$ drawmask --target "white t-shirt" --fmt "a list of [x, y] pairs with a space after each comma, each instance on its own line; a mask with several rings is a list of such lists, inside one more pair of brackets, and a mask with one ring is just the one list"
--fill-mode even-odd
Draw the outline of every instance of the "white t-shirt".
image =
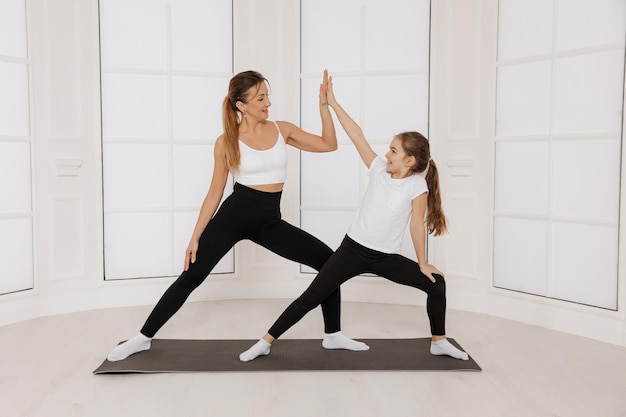
[[404, 234], [412, 211], [412, 200], [422, 194], [429, 191], [424, 177], [420, 174], [416, 174], [400, 179], [393, 179], [390, 174], [386, 172], [386, 161], [380, 157], [376, 157], [370, 166], [369, 173], [370, 178], [355, 219], [347, 232], [348, 236], [361, 245], [385, 253], [400, 253]]

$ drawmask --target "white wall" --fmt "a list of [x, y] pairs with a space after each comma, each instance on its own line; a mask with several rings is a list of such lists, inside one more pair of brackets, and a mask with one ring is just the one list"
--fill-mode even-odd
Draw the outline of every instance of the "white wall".
[[[115, 306], [153, 304], [173, 279], [151, 279], [105, 282], [102, 276], [102, 201], [97, 0], [28, 0], [28, 15], [31, 76], [32, 121], [35, 155], [35, 290], [0, 296], [0, 325], [47, 315]], [[497, 0], [432, 0], [431, 95], [430, 134], [441, 175], [444, 207], [452, 221], [450, 235], [430, 240], [430, 260], [447, 273], [449, 308], [480, 312], [526, 322], [626, 346], [626, 321], [624, 315], [624, 277], [620, 276], [620, 311], [614, 312], [495, 289], [491, 286], [493, 155]], [[234, 0], [235, 70], [259, 69], [272, 84], [271, 118], [299, 121], [299, 1], [288, 0]], [[300, 274], [298, 265], [288, 262], [247, 241], [236, 246], [236, 274], [211, 277], [193, 294], [191, 300], [279, 297], [294, 298], [304, 289], [311, 276]], [[359, 278], [343, 286], [343, 300], [422, 304], [424, 296], [378, 279]], [[283, 198], [283, 217], [296, 225], [299, 221], [299, 160], [297, 152], [291, 151], [288, 178]]]

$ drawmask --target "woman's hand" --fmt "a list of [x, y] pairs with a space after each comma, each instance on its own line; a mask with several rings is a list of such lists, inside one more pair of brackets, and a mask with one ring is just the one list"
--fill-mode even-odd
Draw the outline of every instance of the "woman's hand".
[[320, 89], [319, 98], [320, 106], [324, 106], [328, 105], [328, 100], [327, 96], [329, 83], [328, 71], [324, 70], [322, 83], [320, 85]]
[[192, 238], [185, 252], [184, 271], [188, 271], [190, 264], [191, 264], [195, 263], [196, 259], [196, 255], [199, 245], [197, 240]]
[[432, 282], [436, 282], [436, 280], [433, 275], [433, 274], [437, 274], [442, 276], [444, 278], [444, 274], [435, 267], [434, 265], [430, 264], [426, 264], [424, 265], [419, 265], [420, 267], [421, 272], [427, 276]]

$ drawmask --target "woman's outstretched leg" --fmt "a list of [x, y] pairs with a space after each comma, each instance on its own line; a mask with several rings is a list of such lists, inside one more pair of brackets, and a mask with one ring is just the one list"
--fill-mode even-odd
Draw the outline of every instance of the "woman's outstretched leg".
[[224, 206], [209, 223], [200, 238], [198, 250], [196, 256], [196, 262], [190, 265], [188, 270], [183, 272], [173, 284], [167, 289], [153, 309], [139, 333], [130, 339], [116, 346], [106, 358], [110, 361], [120, 361], [135, 353], [150, 349], [152, 339], [157, 332], [182, 306], [189, 296], [205, 279], [219, 261], [241, 237], [242, 231], [236, 228], [242, 224], [232, 217], [238, 212], [232, 198], [225, 201]]

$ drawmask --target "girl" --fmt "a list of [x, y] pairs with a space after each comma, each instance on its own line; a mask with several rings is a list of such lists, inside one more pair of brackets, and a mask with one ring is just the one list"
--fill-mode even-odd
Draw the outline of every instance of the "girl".
[[[280, 201], [286, 175], [287, 153], [286, 144], [302, 150], [316, 152], [329, 152], [337, 149], [336, 135], [327, 100], [328, 75], [325, 70], [320, 90], [319, 102], [322, 125], [322, 136], [311, 134], [286, 121], [270, 122], [268, 110], [271, 105], [267, 80], [258, 72], [246, 71], [236, 75], [230, 80], [228, 93], [223, 103], [223, 116], [224, 132], [216, 141], [214, 148], [214, 169], [211, 184], [203, 203], [185, 255], [184, 271], [162, 296], [138, 334], [113, 349], [107, 357], [108, 361], [120, 361], [133, 354], [150, 348], [153, 336], [180, 308], [193, 290], [199, 286], [222, 257], [240, 240], [248, 239], [290, 260], [307, 265], [319, 271], [333, 252], [329, 247], [313, 236], [281, 220]], [[365, 350], [368, 346], [343, 335], [340, 330], [340, 288], [333, 288], [321, 302], [325, 325], [324, 347], [330, 349]], [[226, 199], [218, 210], [229, 172], [233, 175], [235, 182], [233, 193]]]
[[[436, 236], [446, 233], [446, 219], [441, 207], [437, 166], [431, 158], [428, 140], [417, 132], [403, 132], [394, 138], [384, 159], [378, 157], [366, 140], [361, 129], [337, 102], [334, 96], [331, 77], [328, 87], [328, 102], [335, 112], [342, 126], [354, 144], [363, 161], [369, 169], [370, 179], [356, 217], [339, 247], [323, 267], [308, 289], [285, 310], [272, 326], [266, 335], [248, 350], [240, 354], [240, 360], [245, 362], [270, 353], [271, 344], [312, 309], [318, 305], [344, 282], [353, 277], [365, 273], [374, 273], [397, 283], [417, 288], [427, 293], [427, 309], [432, 337], [430, 352], [435, 355], [448, 355], [458, 359], [469, 360], [468, 355], [451, 344], [445, 337], [446, 289], [443, 275], [434, 265], [426, 263], [425, 246], [426, 231]], [[399, 254], [407, 221], [418, 262], [417, 263]]]

